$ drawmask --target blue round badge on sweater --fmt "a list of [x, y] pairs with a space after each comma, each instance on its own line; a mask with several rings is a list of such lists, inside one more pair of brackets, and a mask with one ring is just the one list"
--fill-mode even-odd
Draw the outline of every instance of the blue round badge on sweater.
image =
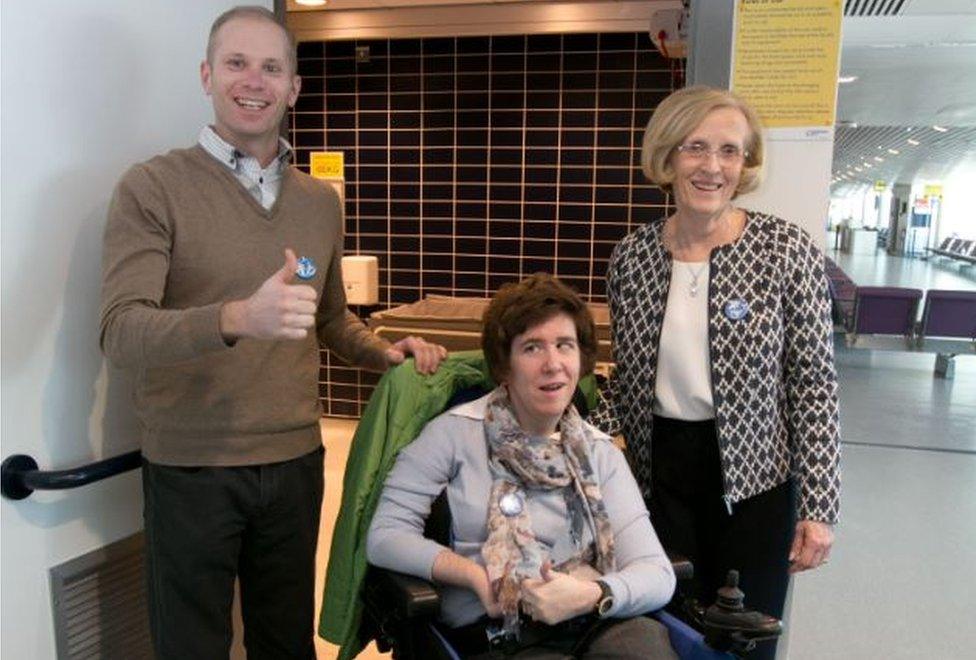
[[316, 275], [317, 270], [313, 260], [310, 258], [304, 256], [298, 259], [298, 266], [295, 273], [297, 277], [303, 280], [310, 280]]
[[743, 319], [747, 316], [749, 309], [748, 303], [742, 299], [734, 299], [727, 302], [724, 308], [724, 314], [729, 320], [736, 321]]
[[524, 500], [519, 494], [513, 492], [502, 496], [499, 501], [499, 508], [502, 514], [508, 517], [518, 516], [524, 510]]

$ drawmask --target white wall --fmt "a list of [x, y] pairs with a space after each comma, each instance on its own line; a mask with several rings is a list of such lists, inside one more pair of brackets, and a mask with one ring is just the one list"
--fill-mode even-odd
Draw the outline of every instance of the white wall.
[[943, 188], [943, 196], [941, 214], [941, 220], [937, 228], [938, 232], [938, 241], [955, 234], [968, 239], [976, 239], [976, 186], [973, 185], [976, 180], [976, 166], [968, 163], [959, 166], [942, 182]]
[[[107, 203], [116, 180], [128, 165], [167, 148], [191, 144], [211, 113], [197, 76], [211, 20], [234, 2], [227, 0], [164, 1], [98, 0], [36, 0], [32, 2], [4, 2], [0, 19], [2, 189], [2, 331], [2, 424], [2, 457], [21, 452], [34, 456], [42, 468], [63, 468], [138, 448], [125, 379], [106, 373], [97, 345], [101, 239]], [[48, 578], [48, 568], [142, 529], [139, 473], [135, 472], [65, 493], [37, 493], [23, 502], [2, 501], [2, 624], [0, 653], [6, 658], [55, 658]]]
[[755, 191], [737, 198], [736, 204], [745, 208], [772, 213], [790, 221], [807, 231], [819, 247], [824, 248], [829, 208], [829, 191], [833, 143], [832, 139], [814, 141], [804, 140], [784, 139], [776, 135], [777, 131], [767, 131], [765, 175], [762, 185]]

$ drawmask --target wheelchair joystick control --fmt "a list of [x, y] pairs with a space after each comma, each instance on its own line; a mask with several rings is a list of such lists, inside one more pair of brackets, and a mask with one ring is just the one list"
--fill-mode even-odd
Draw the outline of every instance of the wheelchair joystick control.
[[745, 595], [738, 585], [740, 576], [736, 570], [730, 570], [727, 575], [725, 586], [718, 588], [716, 602], [705, 610], [702, 624], [706, 642], [714, 648], [740, 655], [752, 649], [758, 641], [773, 639], [782, 633], [782, 623], [773, 616], [745, 608]]
[[716, 606], [727, 611], [742, 611], [744, 608], [744, 593], [738, 588], [739, 578], [738, 570], [729, 570], [727, 576], [725, 586], [718, 589], [717, 594]]

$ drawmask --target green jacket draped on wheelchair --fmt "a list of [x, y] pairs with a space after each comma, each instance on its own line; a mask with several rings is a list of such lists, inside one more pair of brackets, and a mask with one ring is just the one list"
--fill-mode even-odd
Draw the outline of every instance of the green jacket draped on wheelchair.
[[[370, 640], [361, 638], [359, 632], [362, 610], [361, 591], [366, 571], [366, 536], [387, 474], [392, 467], [399, 451], [417, 437], [427, 422], [443, 412], [456, 392], [475, 387], [490, 391], [495, 385], [488, 373], [481, 351], [451, 353], [434, 375], [427, 376], [416, 373], [412, 360], [389, 371], [382, 377], [368, 403], [355, 432], [344, 474], [342, 500], [332, 540], [318, 633], [327, 640], [340, 646], [339, 660], [348, 660], [356, 656]], [[579, 385], [591, 408], [596, 404], [596, 385], [592, 375], [581, 379]]]

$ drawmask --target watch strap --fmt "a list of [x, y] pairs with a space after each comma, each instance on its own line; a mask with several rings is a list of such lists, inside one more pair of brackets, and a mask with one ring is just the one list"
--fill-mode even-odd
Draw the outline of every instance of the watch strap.
[[614, 601], [613, 593], [609, 585], [602, 580], [595, 580], [596, 584], [600, 587], [601, 592], [600, 597], [595, 605], [594, 612], [598, 617], [605, 617], [613, 607]]

